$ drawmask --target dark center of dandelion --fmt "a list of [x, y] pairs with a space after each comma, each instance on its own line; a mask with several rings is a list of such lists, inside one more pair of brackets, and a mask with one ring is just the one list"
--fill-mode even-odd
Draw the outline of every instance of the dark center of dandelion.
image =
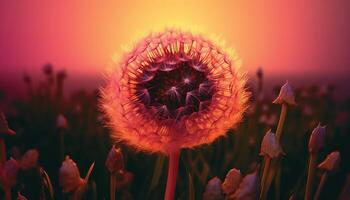
[[206, 109], [210, 104], [215, 89], [212, 81], [207, 76], [205, 72], [206, 66], [197, 62], [196, 63], [189, 61], [182, 61], [174, 63], [152, 63], [145, 67], [141, 75], [138, 80], [138, 84], [136, 86], [136, 94], [138, 101], [144, 104], [148, 108], [153, 111], [156, 116], [163, 119], [181, 119], [183, 116]]

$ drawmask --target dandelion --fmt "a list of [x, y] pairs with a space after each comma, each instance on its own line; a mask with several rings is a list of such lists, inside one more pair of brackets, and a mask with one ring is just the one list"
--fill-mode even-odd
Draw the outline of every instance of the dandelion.
[[191, 148], [203, 144], [209, 144], [218, 137], [225, 134], [228, 129], [236, 126], [241, 119], [246, 108], [248, 94], [245, 90], [245, 77], [238, 68], [238, 60], [226, 53], [212, 42], [198, 35], [174, 30], [168, 30], [164, 32], [150, 35], [139, 42], [133, 50], [126, 54], [116, 69], [110, 76], [107, 84], [102, 90], [101, 106], [107, 117], [108, 124], [113, 130], [112, 136], [118, 140], [128, 144], [138, 150], [149, 152], [160, 152], [170, 155], [166, 199], [173, 199], [178, 167], [179, 152], [181, 148]]
[[324, 185], [326, 182], [328, 178], [329, 173], [331, 173], [338, 169], [340, 164], [340, 154], [338, 151], [334, 151], [327, 155], [326, 159], [323, 162], [318, 165], [318, 168], [322, 169], [325, 171], [322, 173], [321, 180], [316, 191], [314, 199], [316, 200], [320, 198], [319, 197]]

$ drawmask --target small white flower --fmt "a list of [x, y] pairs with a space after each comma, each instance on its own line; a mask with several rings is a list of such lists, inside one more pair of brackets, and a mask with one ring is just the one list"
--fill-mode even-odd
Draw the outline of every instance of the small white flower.
[[221, 180], [217, 177], [215, 177], [210, 180], [209, 181], [205, 189], [205, 192], [203, 194], [203, 199], [206, 200], [223, 200], [224, 198], [223, 193], [221, 189]]
[[64, 115], [60, 114], [59, 114], [57, 118], [57, 127], [60, 128], [64, 129], [68, 127], [67, 121]]
[[341, 158], [340, 157], [340, 153], [337, 151], [335, 151], [327, 155], [326, 159], [321, 163], [318, 165], [318, 169], [319, 168], [326, 170], [330, 172], [334, 172], [339, 167]]
[[313, 130], [311, 135], [310, 138], [308, 146], [310, 154], [311, 153], [315, 153], [319, 152], [319, 150], [323, 147], [325, 139], [326, 133], [326, 126], [322, 126], [321, 127], [320, 122], [317, 127]]
[[261, 156], [268, 156], [271, 158], [275, 158], [285, 154], [284, 153], [278, 140], [275, 134], [270, 131], [272, 130], [269, 130], [265, 135], [262, 141], [260, 153]]
[[235, 193], [229, 197], [229, 199], [238, 200], [243, 200], [241, 199], [248, 200], [255, 200], [257, 195], [258, 187], [258, 181], [257, 172], [253, 172], [253, 173], [246, 175], [243, 179]]
[[234, 192], [238, 187], [241, 181], [242, 177], [240, 170], [233, 168], [228, 172], [222, 185], [222, 187], [221, 185], [224, 194], [228, 195]]
[[294, 92], [292, 86], [290, 85], [288, 81], [281, 87], [278, 97], [272, 102], [275, 104], [281, 104], [286, 103], [290, 105], [296, 105]]

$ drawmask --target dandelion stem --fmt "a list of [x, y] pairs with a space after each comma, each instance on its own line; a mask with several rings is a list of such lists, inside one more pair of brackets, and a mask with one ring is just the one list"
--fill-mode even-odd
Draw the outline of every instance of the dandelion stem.
[[2, 166], [6, 161], [6, 151], [5, 142], [3, 138], [0, 138], [0, 161]]
[[[0, 166], [3, 166], [5, 164], [6, 160], [6, 151], [5, 140], [2, 138], [0, 138]], [[11, 187], [6, 187], [8, 186], [4, 187], [5, 199], [7, 200], [11, 200]]]
[[110, 200], [115, 200], [116, 184], [116, 175], [114, 173], [110, 173]]
[[287, 111], [287, 104], [285, 103], [283, 103], [282, 106], [279, 120], [276, 132], [276, 136], [279, 141], [281, 137], [284, 124]]
[[314, 198], [314, 200], [318, 200], [319, 198], [319, 196], [323, 188], [323, 187], [325, 184], [328, 178], [328, 173], [326, 170], [322, 175], [321, 179], [316, 192]]
[[[279, 167], [280, 167], [279, 162], [274, 163], [272, 167], [270, 166], [271, 160], [271, 158], [267, 157], [265, 159], [265, 165], [263, 170], [263, 174], [261, 182], [261, 186], [260, 197], [259, 199], [266, 199], [267, 195], [267, 193], [274, 177]], [[280, 140], [282, 133], [283, 128], [286, 116], [287, 110], [287, 104], [285, 103], [283, 103], [281, 109], [281, 111], [279, 121], [277, 126], [276, 135], [277, 139]], [[280, 183], [280, 181], [277, 181], [277, 183]]]
[[11, 196], [11, 188], [7, 186], [5, 188], [4, 186], [5, 193], [4, 191], [5, 195], [5, 200], [11, 200], [12, 199]]
[[59, 131], [60, 143], [60, 156], [61, 162], [64, 161], [65, 157], [65, 147], [64, 136], [64, 132], [61, 128]]
[[311, 198], [312, 192], [313, 178], [314, 178], [317, 156], [317, 154], [315, 153], [310, 153], [309, 163], [308, 170], [308, 174], [306, 186], [305, 195], [304, 200], [310, 200]]
[[171, 152], [169, 155], [169, 160], [168, 173], [166, 189], [165, 196], [165, 200], [173, 200], [176, 186], [176, 181], [178, 172], [178, 168], [180, 152], [178, 151], [174, 151], [176, 152]]
[[263, 174], [261, 180], [261, 188], [260, 195], [259, 199], [264, 199], [262, 198], [267, 195], [264, 194], [267, 193], [266, 188], [266, 181], [268, 174], [270, 166], [271, 159], [267, 156], [265, 156], [264, 161], [265, 162], [264, 165]]

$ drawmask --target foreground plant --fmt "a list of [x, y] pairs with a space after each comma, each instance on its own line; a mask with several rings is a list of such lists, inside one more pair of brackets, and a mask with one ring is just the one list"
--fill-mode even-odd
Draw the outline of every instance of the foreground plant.
[[222, 185], [222, 190], [224, 194], [228, 196], [234, 193], [238, 187], [242, 179], [242, 176], [240, 170], [233, 168], [228, 172]]
[[6, 159], [6, 149], [4, 137], [6, 136], [10, 136], [15, 135], [15, 131], [9, 128], [8, 123], [5, 116], [3, 112], [0, 112], [0, 164], [2, 165], [5, 163]]
[[327, 155], [326, 159], [323, 162], [318, 165], [318, 168], [322, 169], [323, 171], [321, 178], [321, 180], [318, 186], [315, 194], [314, 199], [315, 200], [319, 199], [322, 189], [328, 178], [329, 174], [335, 172], [339, 167], [341, 158], [340, 157], [340, 153], [337, 151], [335, 151]]
[[207, 185], [203, 194], [203, 200], [222, 200], [224, 199], [224, 195], [221, 186], [221, 180], [217, 177], [215, 177], [210, 180], [209, 180]]
[[106, 166], [108, 170], [110, 173], [110, 198], [111, 200], [115, 200], [116, 185], [116, 181], [118, 173], [123, 173], [124, 167], [123, 155], [122, 154], [120, 148], [118, 148], [114, 145], [113, 145], [108, 155], [106, 162]]
[[149, 152], [160, 152], [169, 156], [168, 175], [165, 197], [166, 200], [172, 200], [174, 196], [180, 153], [181, 148], [191, 148], [203, 144], [210, 143], [220, 136], [225, 134], [228, 129], [236, 126], [246, 108], [248, 94], [245, 90], [245, 77], [239, 70], [237, 57], [233, 57], [209, 40], [198, 35], [174, 30], [168, 30], [164, 32], [150, 35], [139, 42], [133, 50], [125, 54], [119, 65], [109, 77], [108, 84], [102, 90], [102, 101], [101, 106], [108, 118], [108, 123], [113, 129], [113, 137], [128, 144], [138, 150]]
[[4, 199], [7, 200], [11, 200], [11, 188], [16, 185], [17, 181], [17, 176], [20, 165], [15, 159], [11, 158], [3, 164], [0, 169], [0, 181], [1, 187], [4, 191]]
[[249, 174], [248, 174], [243, 178], [237, 189], [233, 194], [228, 197], [229, 200], [253, 200], [257, 199], [258, 185], [258, 178], [257, 171], [254, 172]]
[[281, 104], [281, 111], [280, 116], [277, 127], [276, 134], [270, 135], [272, 134], [267, 134], [264, 138], [263, 143], [261, 147], [261, 152], [260, 154], [264, 156], [264, 160], [263, 171], [260, 184], [260, 194], [259, 199], [266, 199], [268, 191], [274, 177], [279, 169], [279, 162], [278, 158], [284, 154], [280, 146], [280, 139], [282, 135], [282, 132], [286, 116], [287, 110], [287, 105], [296, 105], [294, 93], [292, 86], [291, 86], [288, 81], [281, 87], [278, 97], [272, 102], [276, 104]]
[[312, 198], [313, 188], [313, 183], [316, 170], [317, 161], [318, 153], [323, 146], [324, 144], [326, 132], [325, 131], [326, 126], [321, 126], [319, 123], [318, 126], [313, 130], [311, 135], [310, 138], [308, 147], [309, 151], [309, 158], [308, 173], [304, 199], [306, 200], [310, 200]]
[[59, 179], [60, 185], [62, 188], [62, 192], [66, 194], [70, 194], [71, 198], [74, 200], [78, 200], [83, 199], [84, 193], [85, 191], [86, 193], [86, 188], [89, 178], [94, 166], [94, 163], [91, 165], [84, 179], [82, 178], [81, 178], [79, 170], [75, 162], [68, 156], [67, 155], [65, 159], [62, 163], [62, 165], [59, 170]]
[[19, 181], [21, 184], [21, 192], [26, 195], [30, 199], [54, 199], [54, 193], [50, 178], [44, 169], [38, 164], [39, 158], [39, 152], [35, 149], [29, 149], [22, 157], [19, 162], [20, 166], [20, 170], [18, 176]]
[[[13, 130], [9, 128], [8, 123], [5, 116], [3, 112], [0, 112], [0, 168], [1, 168], [6, 171], [6, 164], [9, 164], [15, 161], [16, 160], [10, 159], [11, 160], [6, 162], [7, 158], [6, 157], [6, 148], [5, 141], [4, 137], [8, 136], [12, 136], [16, 134]], [[6, 184], [6, 177], [2, 182], [6, 200], [11, 199], [11, 184], [10, 186]], [[4, 181], [5, 179], [5, 183]]]

